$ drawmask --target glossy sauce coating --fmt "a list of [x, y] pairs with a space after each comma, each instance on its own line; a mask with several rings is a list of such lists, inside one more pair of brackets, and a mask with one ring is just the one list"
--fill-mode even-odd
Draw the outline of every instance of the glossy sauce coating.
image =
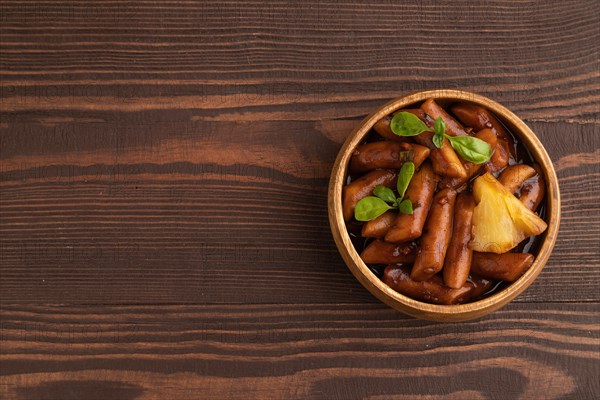
[[384, 271], [382, 281], [393, 289], [412, 298], [423, 301], [435, 304], [448, 305], [464, 303], [481, 295], [492, 288], [494, 284], [493, 281], [483, 278], [477, 277], [467, 282], [457, 290], [444, 285], [442, 278], [435, 274], [429, 281], [414, 281], [410, 276], [410, 268], [396, 265], [388, 265]]
[[498, 136], [498, 142], [490, 161], [491, 171], [496, 172], [507, 166], [511, 157], [516, 157], [515, 144], [511, 136], [497, 118], [490, 112], [484, 108], [476, 105], [461, 103], [450, 108], [452, 112], [461, 122], [478, 130], [489, 128]]
[[430, 154], [430, 150], [426, 147], [420, 145], [402, 142], [380, 141], [363, 144], [357, 147], [353, 153], [350, 162], [350, 170], [355, 173], [368, 171], [376, 169], [400, 169], [406, 161], [412, 161], [417, 169]]
[[472, 237], [471, 233], [473, 213], [475, 206], [475, 201], [470, 193], [458, 194], [454, 210], [453, 228], [451, 237], [443, 268], [443, 278], [446, 285], [452, 288], [461, 288], [467, 280], [471, 267], [473, 250], [468, 246]]
[[396, 219], [398, 213], [394, 209], [386, 212], [378, 217], [372, 220], [368, 221], [364, 223], [361, 232], [361, 236], [367, 238], [380, 238], [384, 237], [389, 230], [393, 225]]
[[441, 270], [443, 265], [451, 235], [453, 224], [454, 205], [456, 197], [456, 191], [447, 188], [438, 192], [434, 197], [430, 211], [428, 215], [418, 252], [411, 273], [411, 278], [416, 281], [422, 281], [427, 280]]
[[[431, 151], [430, 156], [434, 172], [441, 176], [460, 179], [466, 179], [467, 175], [460, 159], [446, 138], [444, 139], [441, 148], [437, 148], [432, 141], [434, 134], [430, 132], [424, 132], [419, 135], [412, 138], [421, 145], [428, 147]], [[430, 120], [422, 109], [404, 109], [403, 112], [408, 112], [418, 117], [427, 125], [432, 128], [434, 123]]]
[[[471, 179], [485, 170], [485, 164], [475, 164], [464, 160], [463, 165], [467, 176], [460, 178], [445, 176], [440, 182], [439, 187], [443, 188], [460, 189]], [[497, 138], [493, 131], [487, 128], [477, 132], [474, 136], [484, 141], [489, 144], [491, 148], [495, 148], [497, 142]]]
[[435, 189], [438, 180], [430, 165], [426, 163], [421, 168], [413, 177], [407, 189], [405, 197], [409, 199], [413, 205], [413, 214], [398, 214], [393, 226], [389, 230], [385, 236], [385, 241], [395, 243], [406, 242], [420, 237], [432, 202]]
[[397, 171], [389, 170], [374, 170], [344, 186], [342, 194], [343, 210], [343, 215], [346, 222], [353, 218], [355, 207], [359, 200], [367, 196], [371, 195], [374, 188], [379, 185], [390, 187], [394, 187], [397, 179]]
[[528, 253], [505, 253], [501, 254], [473, 252], [473, 261], [471, 266], [471, 270], [478, 275], [491, 279], [502, 280], [508, 282], [513, 282], [517, 279], [530, 267], [534, 260], [533, 255]]
[[466, 136], [467, 134], [463, 126], [455, 119], [451, 116], [441, 107], [432, 99], [428, 99], [421, 105], [421, 109], [434, 120], [438, 118], [442, 118], [445, 123], [446, 127], [446, 134], [453, 136]]
[[[424, 132], [417, 136], [399, 137], [393, 134], [389, 125], [393, 114], [377, 122], [373, 129], [379, 135], [356, 147], [348, 166], [353, 175], [343, 193], [344, 213], [352, 239], [364, 262], [391, 288], [415, 299], [436, 304], [458, 304], [475, 300], [516, 280], [533, 264], [534, 256], [527, 252], [536, 245], [535, 238], [531, 238], [509, 253], [495, 254], [474, 252], [470, 247], [473, 213], [476, 203], [471, 193], [471, 184], [477, 176], [491, 171], [500, 182], [529, 208], [536, 211], [543, 200], [545, 185], [539, 170], [527, 158], [527, 152], [492, 114], [480, 107], [473, 107], [469, 104], [457, 104], [445, 109], [433, 100], [427, 100], [417, 108], [400, 110], [414, 115], [431, 128], [436, 117], [440, 117], [446, 122], [446, 134], [450, 136], [474, 136], [486, 142], [493, 150], [491, 159], [483, 164], [474, 164], [460, 157], [445, 138], [441, 148], [433, 145], [433, 132]], [[353, 220], [353, 209], [361, 198], [373, 195], [372, 191], [375, 186], [382, 184], [394, 190], [398, 171], [408, 158], [415, 164], [416, 170], [404, 196], [413, 206], [413, 214], [399, 213], [397, 209], [390, 210], [369, 221], [359, 222]]]
[[500, 183], [508, 189], [511, 193], [515, 193], [523, 184], [526, 180], [534, 176], [536, 173], [535, 169], [525, 164], [519, 164], [506, 167], [500, 174], [498, 179]]
[[545, 185], [540, 168], [536, 164], [532, 167], [535, 169], [536, 173], [533, 177], [523, 183], [520, 192], [520, 199], [527, 208], [531, 210], [536, 210], [539, 206], [545, 194]]
[[381, 240], [375, 240], [366, 247], [361, 254], [361, 257], [365, 263], [374, 264], [403, 263], [413, 263], [415, 259], [416, 251], [415, 246], [410, 243], [396, 244], [385, 242]]

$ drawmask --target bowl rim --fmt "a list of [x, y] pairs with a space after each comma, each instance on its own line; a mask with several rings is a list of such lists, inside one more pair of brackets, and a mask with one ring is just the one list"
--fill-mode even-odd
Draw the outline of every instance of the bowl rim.
[[[517, 116], [501, 104], [484, 96], [470, 92], [453, 89], [436, 89], [416, 92], [391, 100], [366, 116], [347, 138], [339, 151], [332, 170], [328, 190], [328, 211], [330, 226], [336, 245], [347, 266], [360, 283], [379, 299], [393, 308], [415, 317], [438, 321], [461, 321], [478, 318], [504, 306], [527, 288], [541, 272], [549, 258], [557, 238], [560, 222], [560, 196], [557, 176], [550, 158], [542, 144], [532, 130]], [[351, 242], [342, 214], [342, 189], [347, 175], [349, 162], [352, 151], [364, 138], [378, 120], [398, 110], [423, 101], [429, 98], [452, 101], [464, 101], [485, 107], [509, 127], [510, 131], [519, 138], [543, 171], [546, 185], [546, 220], [548, 227], [533, 264], [519, 279], [500, 291], [475, 302], [457, 305], [437, 305], [418, 301], [397, 292], [388, 286], [371, 271], [362, 260]]]

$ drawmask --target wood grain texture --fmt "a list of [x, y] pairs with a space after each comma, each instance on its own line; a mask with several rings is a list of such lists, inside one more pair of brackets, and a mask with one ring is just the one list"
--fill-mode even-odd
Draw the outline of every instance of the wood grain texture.
[[[258, 398], [389, 399], [540, 398], [592, 399], [600, 397], [598, 382], [600, 274], [600, 65], [600, 9], [598, 1], [501, 1], [325, 2], [144, 1], [1, 1], [0, 11], [0, 399], [79, 399]], [[554, 254], [536, 282], [504, 310], [471, 324], [441, 325], [408, 319], [377, 302], [347, 271], [331, 240], [326, 211], [327, 178], [341, 143], [362, 117], [389, 100], [412, 91], [451, 87], [480, 93], [504, 104], [531, 126], [549, 152], [559, 176], [562, 195], [562, 224]]]
[[[353, 130], [341, 148], [332, 168], [328, 193], [328, 215], [333, 238], [342, 258], [356, 279], [373, 295], [393, 308], [415, 317], [432, 321], [449, 322], [465, 321], [480, 318], [506, 305], [522, 293], [534, 282], [545, 266], [554, 248], [560, 226], [560, 213], [561, 209], [559, 184], [553, 162], [534, 132], [512, 112], [493, 100], [471, 92], [443, 89], [445, 90], [422, 91], [395, 99], [374, 110]], [[405, 292], [400, 285], [394, 286], [391, 282], [397, 283], [404, 280], [396, 277], [388, 280], [374, 275], [367, 262], [364, 250], [361, 254], [348, 233], [345, 208], [349, 192], [344, 190], [359, 181], [354, 181], [347, 185], [351, 161], [359, 148], [379, 121], [400, 110], [413, 108], [421, 103], [423, 110], [430, 99], [439, 110], [438, 117], [451, 104], [461, 102], [486, 109], [497, 117], [521, 142], [535, 161], [546, 181], [544, 216], [546, 222], [544, 236], [536, 250], [532, 251], [532, 262], [526, 272], [507, 287], [485, 298], [463, 304], [450, 300], [441, 300], [443, 293], [435, 293], [434, 285], [413, 290], [404, 286]], [[446, 230], [446, 236], [435, 243], [437, 239], [427, 240], [425, 233], [421, 237], [420, 246], [413, 264], [408, 281], [418, 280], [422, 281], [433, 277], [426, 269], [441, 271], [444, 255], [437, 268], [435, 257], [423, 262], [427, 249], [448, 245], [452, 228], [452, 215], [456, 193], [445, 189], [435, 194], [423, 231]], [[415, 196], [407, 190], [407, 196], [411, 201], [424, 204], [431, 201], [419, 196]], [[412, 223], [398, 218], [391, 229], [403, 228], [402, 223]], [[391, 241], [396, 242], [407, 240], [409, 234], [405, 238], [393, 234]], [[419, 178], [423, 182], [429, 178], [413, 176], [411, 183]], [[435, 179], [431, 179], [431, 192], [435, 191]], [[442, 228], [444, 218], [448, 220], [450, 225]], [[426, 183], [421, 183], [421, 193], [425, 192]], [[437, 204], [446, 209], [434, 210]], [[415, 301], [427, 297], [430, 301]], [[384, 240], [389, 240], [390, 230]], [[453, 118], [446, 114], [445, 119]], [[416, 210], [414, 220], [418, 219]], [[433, 112], [426, 108], [427, 113]]]
[[233, 306], [43, 307], [3, 307], [2, 312], [2, 373], [0, 391], [3, 399], [103, 398], [107, 392], [124, 399], [186, 398], [227, 399], [255, 399], [310, 398], [320, 399], [389, 398], [499, 398], [538, 398], [542, 391], [544, 399], [587, 399], [598, 393], [599, 354], [600, 342], [597, 305], [548, 304], [514, 304], [479, 321], [455, 324], [437, 324], [411, 319], [381, 305], [288, 305]]
[[408, 91], [446, 87], [478, 92], [502, 102], [523, 118], [541, 120], [597, 121], [599, 104], [598, 57], [600, 50], [600, 8], [595, 0], [580, 0], [566, 8], [561, 1], [458, 1], [379, 2], [359, 5], [348, 1], [310, 2], [163, 2], [159, 5], [146, 1], [122, 2], [96, 1], [86, 5], [75, 2], [25, 2], [11, 0], [2, 2], [2, 68], [3, 108], [12, 112], [55, 110], [115, 111], [119, 110], [192, 109], [202, 108], [202, 114], [214, 118], [227, 118], [242, 112], [281, 113], [285, 115], [329, 114], [344, 104], [346, 114], [356, 112], [357, 101], [372, 107]]
[[[30, 121], [31, 132], [20, 134], [10, 124], [3, 132], [1, 223], [2, 262], [0, 288], [4, 302], [22, 302], [129, 303], [167, 302], [238, 303], [352, 302], [377, 301], [353, 279], [338, 255], [327, 222], [326, 193], [329, 173], [340, 144], [358, 120], [264, 122], [249, 124], [195, 122], [193, 131], [181, 130], [171, 121], [139, 126], [125, 122], [102, 123], [119, 132], [114, 135], [88, 122], [56, 122], [50, 127]], [[598, 208], [600, 188], [599, 139], [597, 126], [562, 123], [531, 123], [532, 128], [546, 146], [556, 166], [563, 199], [563, 216], [558, 241], [550, 260], [540, 277], [517, 301], [598, 301], [600, 297], [600, 250], [597, 245], [600, 232]], [[74, 127], [76, 133], [60, 136], [54, 128]], [[581, 224], [590, 222], [582, 233]]]

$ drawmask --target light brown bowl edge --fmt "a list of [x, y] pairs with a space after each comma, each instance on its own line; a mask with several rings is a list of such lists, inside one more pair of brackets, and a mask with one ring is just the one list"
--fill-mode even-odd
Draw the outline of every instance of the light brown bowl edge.
[[[557, 177], [551, 160], [540, 141], [524, 122], [502, 105], [486, 97], [461, 90], [443, 89], [417, 92], [391, 101], [367, 116], [351, 134], [340, 149], [332, 170], [328, 192], [328, 209], [330, 226], [336, 245], [346, 264], [358, 281], [375, 296], [391, 307], [414, 317], [428, 320], [448, 322], [462, 321], [479, 318], [504, 306], [527, 288], [541, 272], [549, 257], [556, 241], [560, 222], [560, 196]], [[378, 120], [397, 110], [429, 98], [439, 99], [443, 102], [466, 101], [486, 107], [504, 122], [513, 133], [519, 137], [544, 172], [547, 186], [546, 201], [546, 217], [548, 228], [533, 265], [520, 279], [499, 292], [476, 302], [459, 305], [444, 306], [421, 302], [403, 295], [390, 288], [371, 272], [354, 248], [346, 229], [341, 208], [342, 201], [341, 196], [343, 186], [345, 182], [351, 152], [363, 139]]]

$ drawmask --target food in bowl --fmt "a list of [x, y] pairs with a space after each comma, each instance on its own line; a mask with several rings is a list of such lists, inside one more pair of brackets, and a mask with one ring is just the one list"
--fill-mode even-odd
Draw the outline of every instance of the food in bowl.
[[355, 148], [350, 158], [347, 182], [342, 191], [342, 214], [354, 246], [364, 263], [390, 288], [413, 299], [434, 304], [448, 305], [472, 302], [495, 293], [521, 277], [536, 260], [532, 250], [547, 227], [542, 206], [546, 185], [543, 174], [523, 145], [486, 107], [459, 101], [444, 109], [431, 97], [414, 108], [398, 110], [376, 122], [364, 141]]

